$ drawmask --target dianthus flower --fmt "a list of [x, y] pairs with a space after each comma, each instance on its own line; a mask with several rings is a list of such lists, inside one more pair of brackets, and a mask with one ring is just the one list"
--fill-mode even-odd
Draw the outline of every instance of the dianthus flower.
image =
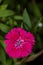
[[35, 43], [34, 35], [30, 32], [28, 32], [21, 28], [13, 28], [12, 30], [8, 32], [5, 36], [5, 40], [4, 41], [6, 45], [5, 52], [6, 50], [6, 52], [9, 56], [10, 57], [14, 59], [15, 58], [23, 58], [28, 56], [28, 54], [29, 56], [32, 51], [33, 47]]

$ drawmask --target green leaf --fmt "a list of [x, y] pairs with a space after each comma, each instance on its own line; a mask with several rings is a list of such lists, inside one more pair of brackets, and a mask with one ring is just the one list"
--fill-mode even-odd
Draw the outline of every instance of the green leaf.
[[40, 50], [41, 49], [43, 48], [42, 41], [39, 35], [37, 35], [37, 39], [38, 43], [37, 41], [37, 46]]
[[0, 4], [2, 1], [3, 0], [0, 0]]
[[23, 28], [23, 21], [21, 24], [21, 28]]
[[0, 40], [0, 43], [4, 49], [6, 46], [6, 45], [3, 40]]
[[14, 13], [14, 12], [10, 10], [0, 10], [0, 17], [7, 17], [15, 14]]
[[31, 31], [30, 30], [26, 24], [24, 22], [23, 26], [25, 30], [26, 29], [27, 31]]
[[6, 4], [4, 4], [0, 6], [0, 10], [5, 10], [6, 9], [8, 5]]
[[12, 64], [12, 60], [10, 59], [7, 60], [7, 65], [11, 65]]
[[0, 44], [0, 60], [2, 63], [2, 65], [6, 65], [6, 60], [5, 53], [2, 47], [1, 46]]
[[36, 18], [41, 18], [42, 17], [39, 7], [38, 9], [38, 5], [34, 2], [33, 1], [30, 5], [30, 8], [32, 12]]
[[9, 26], [8, 26], [4, 24], [0, 23], [0, 30], [6, 33], [10, 30]]
[[3, 36], [0, 35], [0, 40], [4, 40]]
[[7, 24], [10, 24], [8, 25], [12, 26], [14, 25], [13, 21], [14, 23], [13, 19], [9, 18], [9, 21], [8, 19]]
[[23, 17], [18, 15], [17, 15], [13, 17], [15, 18], [13, 19], [18, 20], [23, 20]]
[[26, 8], [23, 13], [23, 20], [25, 24], [27, 24], [28, 27], [31, 28], [31, 22], [28, 14]]

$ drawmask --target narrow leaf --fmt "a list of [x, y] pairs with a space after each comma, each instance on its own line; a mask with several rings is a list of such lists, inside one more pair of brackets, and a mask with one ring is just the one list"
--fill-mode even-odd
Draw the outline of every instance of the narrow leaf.
[[5, 53], [2, 47], [1, 46], [0, 44], [0, 61], [1, 61], [3, 65], [6, 65], [6, 60]]
[[14, 15], [14, 12], [10, 10], [0, 10], [0, 17], [5, 17], [9, 16]]
[[4, 24], [0, 23], [0, 30], [6, 33], [10, 30], [9, 26], [8, 26]]
[[28, 27], [31, 28], [31, 22], [28, 14], [26, 8], [23, 13], [23, 20], [25, 24], [27, 24]]
[[7, 60], [7, 65], [12, 65], [12, 60], [10, 59]]
[[15, 18], [13, 19], [18, 20], [23, 20], [23, 17], [18, 15], [17, 15], [13, 17]]
[[0, 6], [1, 11], [2, 10], [5, 10], [7, 8], [8, 4], [4, 4]]
[[36, 18], [41, 18], [42, 16], [40, 10], [38, 6], [35, 2], [33, 2], [30, 4], [30, 8], [32, 12]]
[[0, 40], [0, 43], [4, 49], [6, 46], [6, 45], [3, 40]]

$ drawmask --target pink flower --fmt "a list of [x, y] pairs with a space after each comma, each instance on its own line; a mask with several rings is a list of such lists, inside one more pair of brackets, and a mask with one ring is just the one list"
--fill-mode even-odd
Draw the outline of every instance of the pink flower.
[[26, 31], [21, 28], [15, 28], [13, 29], [9, 32], [7, 32], [9, 33], [5, 35], [6, 40], [4, 40], [4, 41], [6, 45], [6, 46], [5, 50], [8, 55], [12, 58], [23, 58], [28, 56], [29, 54], [30, 56], [30, 52], [31, 53], [35, 42], [34, 37], [34, 35], [30, 32], [28, 32]]

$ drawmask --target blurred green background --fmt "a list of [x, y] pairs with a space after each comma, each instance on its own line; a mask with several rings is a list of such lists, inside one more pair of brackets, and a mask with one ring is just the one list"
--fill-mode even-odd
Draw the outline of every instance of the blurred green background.
[[0, 65], [14, 65], [13, 62], [14, 61], [10, 58], [9, 58], [4, 49], [5, 46], [3, 40], [4, 42], [4, 37], [7, 32], [8, 34], [8, 30], [9, 32], [12, 28], [17, 27], [21, 27], [28, 31], [32, 32], [35, 36], [35, 42], [36, 40], [35, 44], [36, 43], [34, 47], [33, 52], [34, 53], [36, 54], [37, 53], [41, 50], [43, 49], [43, 1], [39, 0], [41, 1], [37, 0], [0, 0]]

